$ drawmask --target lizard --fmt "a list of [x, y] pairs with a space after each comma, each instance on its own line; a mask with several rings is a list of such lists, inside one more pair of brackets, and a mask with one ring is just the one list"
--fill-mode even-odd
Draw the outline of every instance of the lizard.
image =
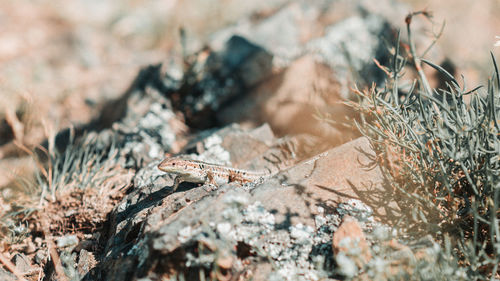
[[226, 166], [178, 157], [170, 157], [165, 159], [158, 165], [158, 169], [164, 172], [176, 174], [172, 192], [175, 192], [181, 182], [202, 183], [209, 183], [217, 186], [224, 183], [237, 182], [241, 184], [258, 181], [258, 180], [274, 176], [277, 172], [271, 172], [271, 170], [252, 171], [248, 170], [238, 169]]

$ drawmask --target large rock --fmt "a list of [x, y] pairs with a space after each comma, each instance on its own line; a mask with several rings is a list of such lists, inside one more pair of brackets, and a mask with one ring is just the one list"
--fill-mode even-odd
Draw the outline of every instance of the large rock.
[[321, 137], [332, 146], [338, 145], [355, 138], [356, 133], [341, 126], [332, 125], [333, 122], [341, 123], [346, 122], [346, 118], [354, 115], [351, 109], [342, 103], [340, 95], [340, 86], [335, 77], [334, 71], [325, 65], [316, 61], [312, 55], [306, 55], [293, 62], [286, 70], [266, 81], [256, 88], [247, 96], [234, 102], [229, 106], [220, 110], [217, 115], [222, 122], [252, 122], [258, 124], [266, 121], [278, 135], [305, 133]]
[[[357, 221], [357, 220], [349, 216], [345, 216], [343, 221], [333, 236], [332, 245], [335, 256], [341, 272], [348, 277], [353, 277], [357, 271], [370, 261], [371, 255], [369, 245], [361, 227]], [[353, 263], [353, 267], [351, 263]]]
[[[165, 278], [175, 275], [184, 275], [187, 279], [204, 274], [207, 278], [218, 276], [250, 276], [256, 270], [257, 275], [283, 279], [307, 276], [314, 279], [327, 275], [332, 269], [331, 234], [338, 226], [340, 219], [326, 219], [318, 220], [317, 215], [330, 216], [339, 202], [347, 202], [360, 193], [381, 185], [384, 180], [378, 169], [365, 170], [363, 165], [372, 153], [366, 139], [361, 138], [297, 164], [291, 168], [262, 183], [253, 183], [242, 186], [231, 184], [221, 186], [215, 191], [202, 187], [186, 189], [193, 184], [185, 184], [174, 194], [169, 193], [171, 181], [142, 173], [142, 179], [153, 178], [149, 183], [136, 179], [134, 188], [112, 212], [105, 250], [102, 254], [103, 259], [87, 276], [88, 280], [94, 278], [110, 280], [149, 278]], [[323, 266], [315, 266], [316, 259], [323, 259]], [[156, 166], [152, 165], [145, 169], [154, 172]], [[216, 264], [225, 268], [224, 273], [217, 269]], [[226, 137], [235, 134], [226, 132]]]
[[215, 113], [232, 100], [242, 97], [249, 89], [268, 77], [271, 73], [273, 56], [262, 47], [251, 42], [243, 37], [235, 35], [228, 39], [222, 50], [201, 52], [190, 64], [183, 77], [180, 87], [171, 94], [174, 107], [184, 113], [186, 117], [186, 122], [190, 127], [201, 128], [208, 128], [216, 126]]

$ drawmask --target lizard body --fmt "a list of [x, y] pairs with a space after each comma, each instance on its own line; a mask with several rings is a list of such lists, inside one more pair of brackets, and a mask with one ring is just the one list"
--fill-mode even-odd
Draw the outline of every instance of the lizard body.
[[158, 169], [168, 173], [172, 173], [177, 175], [174, 181], [173, 191], [176, 190], [181, 182], [204, 183], [210, 183], [215, 185], [219, 185], [224, 183], [237, 182], [242, 184], [245, 183], [257, 181], [263, 178], [267, 178], [275, 175], [270, 170], [254, 171], [238, 169], [221, 165], [208, 163], [200, 161], [180, 158], [178, 157], [171, 157], [164, 160], [158, 165]]

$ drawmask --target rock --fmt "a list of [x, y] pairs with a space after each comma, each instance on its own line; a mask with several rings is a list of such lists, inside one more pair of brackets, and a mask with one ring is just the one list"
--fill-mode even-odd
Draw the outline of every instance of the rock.
[[48, 256], [47, 251], [41, 250], [36, 251], [34, 258], [34, 262], [39, 265], [42, 265], [45, 261]]
[[[362, 229], [358, 222], [353, 217], [346, 216], [341, 224], [333, 236], [332, 243], [333, 252], [336, 256], [342, 253], [345, 257], [353, 260], [357, 268], [362, 268], [366, 263], [370, 261], [371, 257], [370, 249]], [[350, 274], [353, 271], [349, 270]]]
[[25, 274], [30, 273], [33, 269], [30, 261], [28, 257], [21, 253], [16, 253], [12, 259], [13, 264], [17, 267], [16, 268], [20, 273]]
[[351, 199], [359, 200], [372, 209], [375, 219], [389, 224], [396, 222], [401, 211], [395, 200], [395, 191], [390, 187], [385, 187], [384, 178], [378, 166], [373, 165], [374, 153], [367, 138], [362, 137], [320, 154], [289, 169], [283, 175], [286, 179], [287, 184], [295, 187], [311, 206], [323, 201], [326, 207], [334, 209], [341, 203], [346, 202]]
[[245, 94], [249, 88], [254, 86], [271, 74], [272, 66], [272, 55], [263, 48], [240, 36], [234, 35], [227, 41], [224, 48], [217, 52], [201, 53], [196, 61], [192, 63], [190, 70], [184, 74], [183, 83], [180, 87], [177, 94], [173, 94], [172, 98], [174, 107], [185, 114], [186, 122], [190, 127], [199, 128], [208, 128], [216, 125], [215, 113], [227, 103]]
[[[243, 37], [235, 35], [230, 38], [227, 42], [224, 49], [220, 52], [211, 54], [219, 58], [212, 58], [215, 60], [219, 59], [223, 69], [218, 70], [223, 77], [236, 74], [242, 81], [244, 86], [248, 88], [253, 86], [264, 79], [270, 74], [272, 63], [272, 54], [268, 53], [265, 49], [252, 43]], [[212, 64], [207, 67], [212, 68]]]
[[[239, 122], [244, 121], [259, 124], [266, 121], [279, 136], [304, 133], [321, 137], [332, 146], [338, 145], [354, 138], [356, 134], [351, 130], [347, 130], [339, 126], [332, 126], [331, 122], [345, 122], [346, 118], [354, 116], [352, 110], [342, 103], [340, 95], [340, 86], [332, 69], [323, 64], [316, 61], [313, 56], [307, 55], [296, 60], [282, 73], [271, 77], [254, 90], [246, 97], [238, 100], [217, 113], [218, 119], [224, 122]], [[318, 118], [319, 111], [328, 121]]]
[[157, 90], [151, 87], [146, 87], [145, 91], [136, 91], [132, 93], [126, 102], [128, 109], [123, 117], [113, 125], [113, 130], [111, 133], [119, 140], [120, 150], [121, 154], [126, 156], [125, 167], [141, 167], [155, 159], [163, 157], [166, 151], [178, 149], [179, 143], [187, 130], [185, 125], [173, 111], [170, 101]]
[[235, 123], [217, 130], [213, 130], [196, 135], [184, 148], [184, 152], [196, 151], [196, 154], [192, 154], [193, 159], [213, 163], [227, 165], [231, 165], [235, 167], [244, 168], [240, 165], [244, 165], [251, 159], [265, 152], [276, 140], [272, 131], [267, 124], [252, 130], [245, 130]]
[[394, 238], [386, 239], [382, 241], [376, 241], [377, 244], [373, 246], [376, 251], [374, 257], [368, 264], [363, 274], [365, 278], [362, 280], [396, 280], [407, 279], [411, 276], [420, 279], [433, 279], [446, 277], [458, 280], [467, 280], [466, 274], [463, 268], [457, 267], [456, 261], [448, 259], [443, 259], [444, 252], [440, 245], [429, 235], [415, 240], [411, 240], [399, 241]]
[[72, 247], [76, 246], [78, 244], [79, 240], [76, 235], [68, 235], [64, 236], [56, 238], [57, 247], [59, 248]]
[[31, 239], [28, 239], [27, 243], [26, 241], [26, 245], [23, 249], [23, 250], [26, 254], [30, 254], [34, 253], [37, 249], [35, 245]]
[[217, 257], [216, 263], [218, 266], [224, 269], [229, 269], [231, 268], [233, 264], [233, 260], [231, 256], [222, 256], [218, 258]]
[[356, 263], [343, 252], [342, 252], [337, 255], [336, 255], [335, 259], [339, 269], [338, 268], [339, 273], [346, 277], [347, 278], [352, 278], [356, 276], [358, 272], [359, 269], [357, 268]]
[[[335, 77], [340, 83], [340, 96], [345, 99], [351, 96], [349, 88], [350, 83], [353, 79], [358, 83], [364, 82], [370, 84], [371, 82], [384, 83], [384, 73], [378, 69], [371, 59], [375, 58], [382, 63], [388, 60], [386, 46], [381, 38], [388, 40], [395, 40], [390, 23], [394, 23], [394, 15], [393, 10], [408, 10], [404, 5], [393, 1], [384, 1], [374, 4], [369, 1], [335, 1], [321, 4], [310, 2], [297, 3], [293, 2], [287, 5], [269, 17], [259, 21], [243, 19], [235, 25], [217, 32], [212, 38], [210, 45], [216, 49], [221, 48], [220, 42], [224, 42], [234, 34], [239, 34], [260, 45], [271, 52], [275, 57], [276, 65], [280, 67], [287, 66], [299, 57], [307, 54], [311, 54], [335, 70]], [[359, 74], [351, 75], [353, 70]]]
[[365, 204], [360, 200], [356, 199], [350, 199], [345, 202], [339, 204], [336, 210], [339, 215], [343, 217], [346, 216], [350, 216], [354, 218], [359, 222], [365, 224], [369, 224], [373, 222], [373, 211], [370, 207]]
[[[111, 221], [110, 234], [114, 237], [108, 241], [106, 248], [110, 250], [133, 241], [138, 234], [138, 229], [144, 228], [144, 221], [148, 216], [148, 221], [145, 225], [158, 226], [163, 224], [165, 219], [205, 197], [209, 194], [204, 188], [193, 188], [185, 191], [185, 186], [194, 186], [189, 183], [181, 184], [180, 193], [169, 195], [172, 179], [156, 168], [157, 162], [154, 162], [138, 171], [133, 181], [135, 186], [132, 190], [116, 208], [111, 215]], [[224, 164], [233, 159], [241, 164], [256, 157], [271, 146], [274, 138], [271, 130], [266, 126], [250, 131], [241, 130], [238, 126], [229, 126], [222, 129], [199, 135], [186, 145], [186, 151], [198, 150], [198, 154], [192, 155], [198, 159], [214, 163], [220, 162]]]
[[248, 278], [253, 276], [254, 280], [273, 280], [270, 278], [272, 274], [276, 275], [276, 279], [273, 279], [275, 280], [283, 280], [283, 276], [280, 275], [276, 273], [275, 272], [272, 264], [263, 262], [258, 264], [248, 272], [248, 276], [246, 276], [246, 279], [250, 279]]
[[0, 268], [0, 280], [9, 281], [17, 281], [18, 279], [15, 275], [7, 271], [2, 268]]
[[80, 276], [84, 276], [86, 274], [93, 268], [94, 268], [97, 263], [96, 259], [92, 253], [84, 249], [82, 249], [79, 254], [78, 258], [77, 269]]
[[390, 32], [392, 28], [388, 22], [382, 17], [377, 15], [369, 14], [365, 16], [355, 14], [339, 22], [337, 22], [326, 29], [324, 36], [315, 39], [308, 42], [306, 49], [311, 53], [315, 54], [320, 60], [328, 65], [335, 70], [336, 77], [341, 83], [341, 89], [339, 94], [342, 98], [347, 99], [351, 97], [349, 87], [351, 74], [353, 70], [359, 74], [354, 77], [357, 83], [375, 83], [380, 86], [384, 84], [385, 74], [373, 63], [373, 59], [377, 59], [383, 66], [389, 61], [389, 56], [384, 43], [378, 38], [385, 38], [391, 41], [394, 35]]
[[[154, 165], [145, 168], [141, 177], [134, 180], [135, 186], [110, 215], [109, 238], [103, 253], [104, 258], [85, 278], [116, 280], [123, 278], [158, 278], [167, 274], [184, 274], [188, 278], [202, 268], [208, 274], [216, 263], [226, 271], [217, 273], [219, 277], [227, 277], [238, 273], [250, 276], [253, 271], [242, 264], [263, 265], [272, 261], [258, 260], [265, 253], [280, 270], [278, 276], [295, 276], [310, 275], [313, 280], [324, 273], [314, 268], [312, 261], [319, 255], [325, 257], [322, 263], [333, 264], [331, 252], [331, 232], [339, 221], [328, 213], [332, 198], [338, 202], [349, 201], [349, 197], [333, 196], [330, 190], [321, 186], [341, 186], [346, 194], [356, 194], [349, 182], [360, 190], [364, 188], [364, 180], [369, 179], [373, 185], [380, 184], [377, 180], [382, 178], [377, 169], [363, 170], [363, 165], [352, 159], [366, 160], [361, 149], [369, 150], [367, 139], [359, 139], [302, 162], [266, 181], [241, 187], [235, 184], [222, 185], [215, 191], [208, 191], [204, 188], [185, 189], [186, 183], [174, 195], [168, 192], [170, 184], [146, 175], [155, 169]], [[235, 125], [201, 136], [185, 149], [196, 150], [207, 157], [215, 145], [219, 147], [217, 151], [228, 151], [232, 159], [256, 158], [262, 152], [249, 144], [249, 140], [259, 146], [259, 140], [272, 140], [272, 135], [266, 127], [251, 131], [243, 131]], [[323, 221], [320, 227], [314, 228], [316, 221], [314, 215], [317, 206], [322, 206]], [[236, 147], [238, 142], [247, 144], [251, 151]], [[275, 146], [262, 143], [262, 149]], [[339, 169], [331, 169], [332, 163], [338, 164]], [[123, 267], [134, 271], [123, 272]], [[311, 259], [311, 252], [316, 257]]]
[[216, 32], [212, 37], [210, 45], [216, 49], [221, 48], [220, 42], [223, 42], [233, 34], [239, 34], [260, 45], [279, 57], [285, 63], [297, 57], [302, 53], [303, 43], [308, 39], [322, 30], [321, 26], [318, 25], [316, 21], [320, 14], [320, 9], [316, 6], [303, 3], [292, 3], [285, 6], [271, 16], [256, 22], [249, 19], [242, 19], [238, 24]]

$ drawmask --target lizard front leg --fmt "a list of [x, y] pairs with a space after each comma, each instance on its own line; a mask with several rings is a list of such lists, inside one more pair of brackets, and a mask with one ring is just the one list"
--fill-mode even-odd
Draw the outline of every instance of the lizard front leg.
[[173, 188], [172, 192], [175, 192], [180, 184], [181, 183], [183, 182], [183, 179], [181, 175], [179, 175], [175, 177], [174, 181]]
[[216, 190], [218, 187], [218, 185], [215, 179], [215, 177], [213, 173], [209, 172], [208, 171], [206, 181], [210, 186], [213, 186], [216, 187], [211, 190]]

